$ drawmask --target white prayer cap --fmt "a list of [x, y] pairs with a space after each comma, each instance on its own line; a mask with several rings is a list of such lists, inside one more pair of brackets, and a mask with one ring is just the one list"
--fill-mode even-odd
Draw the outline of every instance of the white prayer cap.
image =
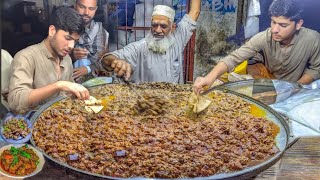
[[156, 5], [154, 8], [152, 15], [152, 16], [157, 15], [161, 15], [167, 17], [173, 22], [174, 20], [175, 14], [175, 10], [174, 10], [168, 6], [162, 5]]

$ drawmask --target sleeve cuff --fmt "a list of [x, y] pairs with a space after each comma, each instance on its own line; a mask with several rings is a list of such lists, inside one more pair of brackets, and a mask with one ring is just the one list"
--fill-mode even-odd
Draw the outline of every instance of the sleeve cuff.
[[91, 73], [91, 68], [89, 66], [85, 66], [87, 69], [88, 74]]
[[232, 61], [229, 56], [228, 56], [224, 58], [219, 61], [220, 62], [221, 62], [225, 63], [228, 68], [228, 73], [232, 72], [235, 68], [235, 65]]
[[187, 14], [186, 13], [182, 19], [183, 20], [195, 26], [197, 25], [197, 22], [191, 19], [191, 17]]
[[309, 75], [311, 77], [315, 80], [320, 79], [320, 74], [317, 70], [307, 69], [306, 69], [304, 73], [305, 74]]
[[[11, 94], [9, 93], [8, 101], [9, 105], [9, 109], [17, 113], [28, 111], [30, 107], [34, 106], [33, 105], [29, 105], [28, 100], [30, 94], [32, 90], [30, 88], [19, 93], [15, 92], [12, 92], [15, 94]], [[37, 105], [36, 103], [35, 105]]]

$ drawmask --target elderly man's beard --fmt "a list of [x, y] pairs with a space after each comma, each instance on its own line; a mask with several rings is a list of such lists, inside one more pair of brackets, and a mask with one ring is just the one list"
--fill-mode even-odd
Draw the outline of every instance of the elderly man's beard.
[[162, 38], [157, 38], [152, 35], [151, 32], [147, 34], [146, 39], [147, 45], [149, 50], [150, 50], [157, 54], [161, 54], [162, 55], [166, 53], [166, 52], [173, 43], [173, 38], [171, 33], [170, 33]]

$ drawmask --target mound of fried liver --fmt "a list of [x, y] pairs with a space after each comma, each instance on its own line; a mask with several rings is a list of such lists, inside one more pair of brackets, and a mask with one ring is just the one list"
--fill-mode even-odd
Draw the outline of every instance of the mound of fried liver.
[[222, 172], [238, 171], [258, 161], [262, 161], [279, 151], [275, 142], [275, 137], [279, 131], [279, 127], [267, 118], [253, 116], [250, 111], [252, 105], [239, 97], [219, 91], [214, 91], [205, 96], [213, 101], [206, 110], [197, 115], [189, 114], [188, 99], [192, 91], [190, 85], [176, 85], [165, 83], [147, 83], [135, 85], [137, 89], [144, 93], [160, 96], [167, 102], [162, 114], [139, 113], [135, 110], [137, 99], [136, 95], [125, 85], [115, 84], [98, 87], [92, 90], [90, 94], [103, 99], [102, 103], [105, 107], [100, 113], [88, 115], [84, 108], [83, 102], [73, 99], [65, 99], [45, 110], [38, 119], [34, 126], [33, 137], [36, 145], [58, 161], [66, 163], [76, 168], [90, 172], [115, 177], [179, 178], [188, 177], [206, 177]]

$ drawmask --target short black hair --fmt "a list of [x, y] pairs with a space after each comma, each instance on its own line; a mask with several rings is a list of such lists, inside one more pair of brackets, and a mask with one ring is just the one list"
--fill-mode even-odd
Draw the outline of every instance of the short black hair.
[[[79, 0], [76, 0], [75, 4], [78, 4], [79, 2]], [[96, 0], [97, 6], [98, 4], [98, 0]], [[138, 1], [137, 0], [137, 2], [138, 2]]]
[[60, 6], [54, 11], [51, 17], [51, 20], [50, 25], [54, 25], [57, 30], [61, 30], [71, 33], [69, 34], [76, 33], [80, 35], [85, 31], [85, 23], [81, 17], [75, 9], [70, 7], [64, 6]]
[[283, 16], [291, 20], [297, 22], [302, 19], [303, 7], [302, 3], [299, 1], [303, 1], [301, 0], [274, 0], [270, 6], [269, 9], [269, 15], [271, 16], [280, 17], [278, 16]]

